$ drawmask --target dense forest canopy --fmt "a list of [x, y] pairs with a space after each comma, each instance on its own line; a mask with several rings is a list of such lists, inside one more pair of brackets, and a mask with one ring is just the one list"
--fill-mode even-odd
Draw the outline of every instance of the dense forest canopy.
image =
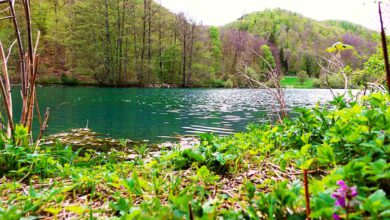
[[[195, 86], [234, 87], [247, 85], [245, 80], [240, 77], [237, 70], [238, 66], [244, 64], [260, 74], [267, 70], [259, 56], [268, 56], [283, 75], [295, 75], [300, 71], [305, 71], [310, 77], [321, 78], [321, 72], [317, 56], [326, 56], [325, 49], [337, 41], [353, 46], [354, 50], [344, 51], [342, 57], [346, 64], [354, 70], [362, 69], [364, 64], [377, 49], [377, 33], [355, 24], [344, 21], [329, 21], [319, 22], [282, 9], [268, 10], [245, 15], [237, 21], [221, 27], [211, 27], [205, 26], [181, 14], [177, 15], [164, 8], [152, 0], [81, 0], [77, 1], [55, 0], [33, 0], [32, 4], [33, 22], [35, 30], [39, 29], [43, 35], [39, 81], [43, 83], [57, 83], [72, 84], [79, 83], [118, 86], [168, 84], [186, 87]], [[8, 39], [7, 46], [12, 42], [13, 33], [11, 21], [1, 21], [0, 39]], [[268, 77], [262, 77], [265, 81]]]

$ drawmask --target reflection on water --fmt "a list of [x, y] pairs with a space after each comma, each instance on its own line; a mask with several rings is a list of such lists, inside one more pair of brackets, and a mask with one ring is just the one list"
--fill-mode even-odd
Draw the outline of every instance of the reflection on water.
[[[55, 133], [68, 130], [72, 128], [88, 127], [94, 130], [115, 137], [127, 138], [135, 140], [144, 140], [159, 141], [164, 136], [169, 136], [177, 134], [197, 134], [207, 132], [211, 132], [224, 135], [244, 130], [247, 124], [254, 122], [262, 123], [273, 117], [273, 100], [264, 90], [238, 89], [151, 89], [129, 88], [57, 87], [40, 87], [38, 91], [39, 104], [43, 111], [45, 107], [51, 107], [49, 126], [49, 133]], [[318, 101], [322, 103], [333, 98], [328, 90], [308, 90], [288, 89], [286, 92], [288, 107], [292, 108], [300, 106], [314, 106]], [[14, 96], [14, 102], [20, 103], [20, 98]]]

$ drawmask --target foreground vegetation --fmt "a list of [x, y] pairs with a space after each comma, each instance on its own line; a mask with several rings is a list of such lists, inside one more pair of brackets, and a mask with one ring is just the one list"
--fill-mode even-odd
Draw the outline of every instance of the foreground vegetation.
[[[276, 124], [251, 125], [246, 132], [226, 137], [219, 137], [207, 134], [201, 136], [201, 144], [191, 149], [183, 149], [179, 146], [169, 149], [163, 149], [160, 156], [149, 157], [145, 146], [137, 147], [138, 157], [128, 161], [126, 147], [103, 154], [92, 149], [80, 149], [76, 152], [59, 144], [53, 147], [28, 146], [26, 129], [18, 125], [15, 130], [14, 141], [1, 136], [0, 173], [3, 177], [0, 181], [0, 219], [39, 218], [74, 218], [89, 219], [107, 217], [123, 219], [213, 219], [220, 217], [227, 219], [306, 219], [306, 199], [310, 199], [311, 218], [331, 219], [389, 219], [390, 201], [388, 197], [390, 188], [389, 156], [390, 148], [390, 99], [388, 95], [376, 93], [360, 98], [347, 98], [338, 97], [326, 105], [309, 109], [303, 108], [296, 110], [296, 117]], [[310, 196], [306, 198], [303, 170], [308, 172], [308, 191]]]

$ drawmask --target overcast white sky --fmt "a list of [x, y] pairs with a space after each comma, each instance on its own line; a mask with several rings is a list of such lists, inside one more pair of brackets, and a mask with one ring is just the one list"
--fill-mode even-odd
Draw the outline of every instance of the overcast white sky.
[[[167, 8], [176, 13], [183, 12], [197, 21], [207, 25], [215, 25], [217, 26], [226, 24], [235, 20], [245, 13], [263, 10], [267, 8], [281, 8], [296, 12], [317, 20], [325, 20], [330, 19], [347, 20], [368, 27], [375, 30], [379, 30], [378, 19], [377, 5], [373, 3], [373, 0], [155, 0]], [[390, 16], [386, 16], [386, 22], [390, 23]], [[389, 6], [385, 6], [386, 12], [390, 13]], [[383, 2], [389, 2], [389, 0], [383, 0]], [[390, 24], [386, 26], [390, 27]]]

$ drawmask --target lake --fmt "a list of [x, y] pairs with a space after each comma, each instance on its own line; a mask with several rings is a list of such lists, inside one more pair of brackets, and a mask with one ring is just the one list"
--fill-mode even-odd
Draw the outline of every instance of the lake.
[[[153, 142], [165, 141], [168, 136], [180, 134], [194, 135], [206, 132], [213, 132], [217, 134], [225, 135], [238, 131], [243, 131], [249, 123], [263, 123], [273, 118], [273, 100], [264, 90], [246, 89], [158, 89], [136, 88], [107, 88], [85, 87], [60, 87], [38, 87], [38, 94], [39, 104], [43, 115], [45, 107], [51, 108], [48, 130], [47, 134], [51, 134], [66, 131], [70, 129], [88, 127], [97, 132], [116, 138], [126, 138], [137, 141], [146, 140]], [[322, 103], [333, 98], [329, 90], [315, 89], [286, 89], [288, 107], [292, 108], [300, 106], [314, 106], [318, 101]], [[15, 95], [13, 99], [19, 110], [20, 107], [20, 97]], [[34, 127], [36, 134], [39, 128]]]

